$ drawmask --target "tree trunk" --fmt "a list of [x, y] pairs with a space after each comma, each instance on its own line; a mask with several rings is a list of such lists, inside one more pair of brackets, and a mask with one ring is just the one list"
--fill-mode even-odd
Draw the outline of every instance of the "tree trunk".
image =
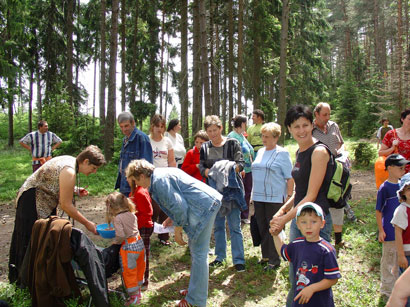
[[148, 29], [150, 40], [151, 47], [148, 61], [149, 71], [149, 97], [150, 103], [156, 103], [157, 93], [158, 86], [156, 78], [157, 63], [156, 58], [158, 50], [158, 32], [159, 26], [157, 16], [157, 8], [156, 1], [151, 1], [148, 10]]
[[398, 92], [397, 99], [398, 109], [402, 112], [404, 108], [403, 101], [402, 85], [403, 79], [402, 81], [403, 76], [402, 71], [403, 73], [403, 55], [402, 36], [403, 32], [402, 27], [402, 1], [398, 0], [397, 13], [397, 30], [398, 28], [397, 36], [398, 34], [397, 41], [397, 61], [398, 83]]
[[352, 56], [351, 49], [351, 35], [349, 23], [349, 18], [347, 10], [347, 5], [345, 1], [346, 0], [341, 0], [341, 6], [343, 13], [344, 28], [345, 40], [345, 55], [344, 53], [346, 63], [350, 63], [351, 61]]
[[132, 55], [130, 68], [130, 79], [131, 83], [130, 88], [130, 100], [129, 102], [130, 106], [136, 102], [136, 96], [137, 74], [136, 66], [137, 52], [137, 41], [138, 29], [139, 1], [137, 0], [135, 3], [134, 21], [133, 34]]
[[105, 99], [106, 77], [106, 70], [105, 66], [106, 52], [106, 22], [105, 18], [106, 12], [106, 0], [101, 0], [100, 17], [100, 33], [101, 37], [100, 56], [100, 75], [99, 98], [99, 108], [100, 112], [99, 113], [100, 119], [101, 131], [104, 131], [105, 119]]
[[219, 92], [219, 74], [218, 72], [220, 68], [219, 65], [220, 61], [216, 57], [218, 53], [218, 25], [215, 21], [215, 16], [218, 16], [218, 5], [214, 0], [210, 0], [210, 23], [209, 27], [210, 47], [210, 59], [211, 81], [211, 86], [212, 108], [212, 114], [219, 116], [220, 112], [219, 109], [220, 105]]
[[375, 54], [374, 52], [376, 64], [379, 72], [382, 72], [381, 61], [381, 46], [379, 31], [379, 0], [373, 0], [373, 24], [374, 42], [374, 46]]
[[34, 75], [34, 71], [32, 70], [30, 71], [29, 84], [29, 88], [28, 111], [28, 131], [31, 132], [32, 130], [32, 107], [33, 93]]
[[238, 58], [237, 81], [237, 100], [238, 114], [242, 114], [242, 90], [243, 76], [242, 72], [243, 68], [243, 22], [244, 8], [243, 1], [245, 0], [239, 0], [238, 17]]
[[109, 77], [108, 97], [107, 112], [104, 140], [104, 147], [105, 157], [107, 161], [111, 161], [113, 155], [114, 137], [114, 129], [116, 113], [115, 106], [116, 108], [116, 65], [117, 61], [118, 39], [118, 24], [119, 4], [119, 0], [112, 0], [112, 11], [110, 41], [110, 54]]
[[202, 89], [201, 74], [201, 70], [200, 63], [201, 65], [200, 46], [200, 34], [199, 15], [199, 11], [198, 0], [195, 0], [193, 7], [193, 99], [192, 122], [192, 135], [202, 128]]
[[93, 124], [95, 120], [95, 116], [96, 98], [96, 82], [97, 75], [96, 77], [97, 65], [97, 60], [95, 57], [94, 62], [93, 80], [93, 108], [92, 112]]
[[[233, 117], [233, 97], [234, 87], [233, 83], [234, 73], [234, 49], [233, 51], [234, 45], [233, 41], [234, 39], [234, 32], [233, 9], [233, 0], [228, 0], [227, 6], [228, 10], [228, 42], [229, 64], [228, 62], [229, 68], [229, 110], [228, 108], [229, 116], [228, 115], [229, 122]], [[228, 131], [232, 130], [232, 126], [230, 124]]]
[[126, 107], [126, 82], [125, 78], [126, 68], [126, 17], [127, 13], [126, 2], [125, 0], [121, 0], [121, 54], [121, 106], [122, 111], [125, 111]]
[[204, 92], [205, 114], [209, 116], [212, 112], [212, 105], [210, 88], [209, 73], [208, 55], [207, 40], [206, 12], [205, 5], [205, 0], [199, 0], [199, 10], [200, 36], [201, 54], [202, 72], [203, 94]]
[[260, 54], [261, 42], [259, 24], [260, 17], [258, 12], [260, 4], [260, 0], [253, 0], [253, 18], [252, 25], [253, 47], [253, 57], [252, 80], [252, 87], [253, 105], [254, 109], [258, 109], [260, 104], [260, 90], [261, 68], [261, 58]]
[[180, 21], [181, 41], [181, 61], [180, 86], [179, 95], [181, 103], [181, 125], [183, 128], [181, 132], [184, 139], [185, 148], [189, 146], [189, 126], [188, 119], [189, 115], [188, 110], [189, 105], [188, 92], [188, 0], [181, 0], [181, 17]]
[[280, 62], [279, 85], [279, 92], [278, 115], [278, 121], [281, 126], [282, 133], [281, 136], [281, 144], [284, 144], [286, 128], [284, 124], [284, 120], [286, 115], [286, 99], [287, 77], [286, 73], [287, 69], [287, 56], [288, 34], [289, 10], [289, 0], [282, 0], [282, 12], [281, 29], [280, 52]]
[[165, 1], [163, 1], [162, 17], [161, 30], [161, 46], [160, 65], [160, 88], [159, 86], [160, 92], [159, 94], [160, 98], [160, 114], [163, 114], [163, 83], [164, 63], [164, 48], [165, 42], [164, 38], [165, 30]]
[[223, 55], [224, 53], [223, 75], [222, 73], [223, 82], [222, 80], [223, 86], [223, 92], [222, 97], [223, 95], [222, 104], [222, 119], [223, 129], [222, 134], [226, 136], [227, 130], [227, 111], [228, 91], [228, 86], [227, 82], [228, 76], [228, 56], [226, 50], [227, 52], [226, 39], [224, 42], [225, 42], [223, 49], [224, 49]]
[[36, 80], [36, 85], [37, 99], [36, 97], [37, 104], [38, 116], [37, 120], [43, 119], [42, 118], [42, 103], [41, 88], [42, 90], [41, 83], [41, 76], [39, 60], [39, 55], [37, 50], [35, 53], [35, 60]]
[[[167, 55], [167, 59], [165, 72], [166, 76], [165, 89], [164, 98], [165, 96], [164, 104], [165, 114], [165, 118], [167, 118], [167, 114], [168, 98], [169, 97], [168, 92], [169, 86], [168, 88], [169, 82], [169, 60], [170, 54], [168, 50]], [[167, 46], [169, 46], [170, 40], [170, 35], [167, 35]]]
[[73, 117], [76, 118], [74, 115], [77, 113], [74, 105], [73, 90], [73, 15], [75, 0], [67, 0], [67, 21], [66, 25], [67, 37], [67, 52], [66, 81], [66, 85], [68, 97], [68, 101], [71, 107], [73, 113]]

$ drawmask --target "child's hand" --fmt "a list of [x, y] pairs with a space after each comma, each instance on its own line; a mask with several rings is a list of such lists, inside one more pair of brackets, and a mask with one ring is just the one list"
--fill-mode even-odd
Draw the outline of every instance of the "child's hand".
[[384, 242], [386, 235], [384, 231], [383, 229], [383, 231], [379, 231], [378, 240], [380, 242]]
[[163, 227], [168, 227], [173, 225], [173, 223], [172, 219], [168, 217], [163, 223], [162, 222]]
[[294, 301], [297, 301], [299, 298], [299, 304], [304, 304], [308, 303], [313, 294], [315, 293], [312, 287], [310, 286], [308, 286], [301, 290], [298, 295], [294, 298]]
[[398, 259], [398, 263], [400, 268], [406, 269], [408, 267], [408, 263], [407, 258], [403, 255], [401, 256], [399, 256]]

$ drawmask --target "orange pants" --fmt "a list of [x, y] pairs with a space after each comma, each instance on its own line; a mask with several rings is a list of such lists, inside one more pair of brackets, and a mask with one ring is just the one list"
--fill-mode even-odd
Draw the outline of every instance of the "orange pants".
[[138, 291], [144, 280], [145, 265], [145, 252], [144, 245], [143, 241], [139, 235], [135, 237], [128, 238], [122, 243], [120, 251], [120, 261], [124, 282], [127, 289], [128, 293], [134, 293]]

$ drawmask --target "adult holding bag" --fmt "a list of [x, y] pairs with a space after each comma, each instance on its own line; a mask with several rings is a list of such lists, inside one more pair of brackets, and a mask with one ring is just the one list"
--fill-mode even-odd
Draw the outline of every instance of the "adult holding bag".
[[[383, 164], [383, 170], [384, 168], [384, 161], [387, 156], [393, 153], [399, 153], [406, 159], [410, 159], [410, 109], [406, 109], [401, 113], [400, 120], [402, 124], [400, 128], [391, 130], [386, 133], [383, 139], [382, 144], [379, 151], [379, 157], [375, 164], [376, 185], [379, 187], [381, 183], [385, 181], [387, 177], [383, 179], [383, 174], [377, 167], [381, 164]], [[410, 172], [410, 167], [408, 164], [406, 167], [406, 173]]]

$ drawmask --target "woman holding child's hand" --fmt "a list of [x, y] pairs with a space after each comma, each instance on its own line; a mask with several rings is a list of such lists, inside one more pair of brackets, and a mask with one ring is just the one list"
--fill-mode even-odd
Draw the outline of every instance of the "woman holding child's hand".
[[[313, 202], [319, 205], [324, 212], [326, 224], [320, 231], [320, 237], [329, 242], [331, 241], [332, 221], [329, 212], [329, 203], [327, 199], [327, 188], [330, 182], [332, 173], [332, 168], [329, 164], [330, 156], [326, 148], [312, 136], [313, 124], [313, 115], [308, 107], [301, 105], [297, 105], [290, 108], [286, 114], [285, 123], [290, 133], [298, 145], [298, 150], [296, 154], [296, 160], [291, 173], [295, 183], [295, 193], [281, 208], [274, 216], [270, 223], [270, 232], [275, 235], [279, 233], [289, 221], [292, 221], [290, 228], [290, 242], [302, 235], [297, 227], [295, 218], [298, 207], [307, 202]], [[293, 298], [294, 288], [288, 293], [287, 306], [291, 306]], [[289, 271], [289, 276], [292, 286], [294, 277], [292, 265]]]

